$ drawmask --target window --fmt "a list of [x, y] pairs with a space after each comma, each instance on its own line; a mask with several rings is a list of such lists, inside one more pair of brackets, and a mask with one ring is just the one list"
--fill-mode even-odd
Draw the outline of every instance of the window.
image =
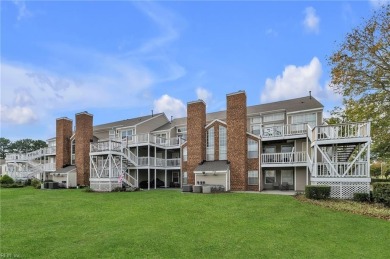
[[291, 170], [281, 170], [281, 182], [284, 183], [282, 182], [286, 182], [291, 186], [293, 186], [293, 171]]
[[121, 139], [124, 140], [132, 140], [132, 138], [134, 134], [134, 129], [128, 129], [126, 130], [122, 130], [121, 133]]
[[219, 160], [227, 160], [227, 137], [226, 128], [222, 126], [219, 126]]
[[176, 132], [177, 132], [177, 136], [182, 139], [186, 140], [187, 138], [187, 127], [185, 126], [178, 126]]
[[248, 158], [258, 158], [258, 142], [252, 139], [248, 138], [247, 142], [248, 146]]
[[207, 161], [211, 161], [214, 160], [214, 127], [211, 127], [208, 131], [207, 129], [206, 144], [206, 159]]
[[168, 142], [167, 137], [167, 133], [157, 133], [156, 135], [155, 133], [156, 139], [156, 144], [167, 144]]
[[75, 140], [74, 138], [71, 142], [71, 165], [75, 165]]
[[273, 114], [268, 114], [263, 116], [263, 120], [264, 122], [268, 122], [284, 120], [284, 113], [277, 113]]
[[172, 175], [172, 182], [177, 183], [179, 182], [179, 172], [173, 172]]
[[257, 117], [251, 117], [249, 118], [250, 126], [250, 131], [251, 133], [256, 135], [260, 135], [260, 134], [262, 119], [260, 116], [255, 116]]
[[267, 137], [275, 137], [282, 136], [283, 130], [283, 125], [279, 124], [273, 124], [265, 126], [264, 125], [263, 131], [263, 135]]
[[313, 127], [316, 126], [316, 113], [305, 113], [307, 114], [303, 114], [293, 115], [291, 117], [291, 123], [294, 124], [306, 124], [306, 123]]
[[264, 153], [276, 153], [276, 147], [274, 146], [268, 146], [264, 147]]
[[187, 147], [186, 145], [183, 149], [183, 161], [187, 161]]
[[187, 172], [183, 172], [183, 185], [188, 183], [188, 177]]
[[272, 184], [276, 182], [276, 174], [274, 170], [266, 170], [265, 173], [265, 184]]
[[254, 170], [252, 171], [248, 171], [248, 185], [258, 185], [259, 179], [258, 175], [258, 171]]

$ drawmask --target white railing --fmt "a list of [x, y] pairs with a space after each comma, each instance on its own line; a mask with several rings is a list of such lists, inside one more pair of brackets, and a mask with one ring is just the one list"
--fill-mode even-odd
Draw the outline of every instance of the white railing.
[[176, 158], [172, 159], [166, 159], [166, 166], [169, 167], [180, 167], [180, 158]]
[[6, 160], [9, 161], [20, 161], [33, 160], [46, 155], [55, 155], [56, 153], [56, 146], [52, 146], [50, 147], [40, 148], [40, 149], [32, 151], [33, 152], [23, 153], [11, 153], [6, 155]]
[[43, 170], [46, 171], [56, 171], [56, 163], [45, 163], [47, 164], [43, 164]]
[[312, 175], [315, 177], [369, 177], [368, 164], [368, 162], [357, 162], [353, 163], [343, 162], [339, 162], [335, 163], [317, 163], [317, 170], [316, 174]]
[[147, 157], [138, 157], [138, 165], [141, 166], [148, 166], [149, 164], [149, 158]]
[[167, 166], [164, 164], [166, 164], [166, 160], [161, 158], [155, 158], [155, 166], [158, 167], [163, 167]]
[[114, 140], [105, 140], [103, 141], [95, 142], [90, 144], [90, 151], [93, 152], [112, 151], [121, 151], [122, 143]]
[[261, 159], [262, 157], [261, 163], [266, 164], [279, 164], [300, 163], [306, 163], [307, 161], [306, 156], [306, 152], [288, 152], [286, 153], [267, 153], [261, 154]]
[[264, 138], [276, 138], [280, 137], [281, 138], [290, 136], [301, 135], [305, 135], [307, 132], [307, 124], [285, 124], [287, 125], [271, 126], [265, 126], [261, 128], [260, 133], [261, 137]]
[[143, 134], [139, 134], [133, 135], [118, 139], [118, 138], [114, 140], [122, 142], [123, 144], [127, 146], [137, 144], [154, 144], [166, 147], [178, 147], [182, 143], [182, 139], [179, 137], [170, 138], [170, 139], [159, 137], [152, 134], [144, 133]]
[[353, 138], [370, 137], [370, 122], [366, 122], [364, 123], [348, 123], [333, 125], [328, 125], [316, 126], [313, 131], [314, 132], [313, 137], [314, 140], [321, 140], [340, 139]]
[[123, 176], [122, 180], [128, 185], [133, 186], [138, 186], [138, 181], [137, 179], [126, 172], [123, 172]]

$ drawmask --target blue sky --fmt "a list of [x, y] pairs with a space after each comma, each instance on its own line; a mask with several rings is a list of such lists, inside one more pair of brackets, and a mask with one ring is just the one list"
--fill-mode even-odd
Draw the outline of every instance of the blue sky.
[[186, 114], [186, 103], [200, 98], [206, 100], [208, 113], [225, 109], [226, 94], [240, 90], [246, 90], [248, 105], [252, 105], [308, 95], [308, 90], [325, 105], [325, 111], [341, 103], [341, 98], [329, 88], [330, 70], [326, 59], [343, 39], [346, 33], [361, 23], [363, 17], [368, 18], [383, 1], [314, 1], [284, 1], [280, 2], [256, 1], [241, 2], [229, 1], [197, 1], [187, 2], [165, 1], [154, 2], [110, 1], [1, 1], [1, 136], [14, 140], [24, 138], [45, 139], [55, 136], [55, 119], [64, 116], [74, 119], [74, 113], [85, 111], [94, 114], [94, 125], [129, 118], [164, 111], [168, 116], [181, 117]]

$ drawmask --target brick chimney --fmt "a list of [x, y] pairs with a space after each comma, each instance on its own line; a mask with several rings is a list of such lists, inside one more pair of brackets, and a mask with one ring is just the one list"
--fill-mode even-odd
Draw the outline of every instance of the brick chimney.
[[56, 170], [62, 168], [66, 165], [70, 165], [71, 163], [71, 144], [70, 139], [72, 135], [72, 120], [66, 117], [61, 117], [63, 118], [58, 118], [56, 121]]
[[195, 180], [194, 171], [197, 166], [206, 158], [206, 135], [205, 131], [206, 119], [206, 104], [202, 99], [197, 101], [187, 103], [187, 151], [188, 157], [187, 164], [188, 184], [195, 184]]
[[90, 143], [93, 138], [93, 115], [86, 112], [76, 113], [76, 121], [75, 144], [75, 155], [76, 159], [75, 160], [77, 175], [77, 184], [81, 186], [85, 186], [89, 185], [90, 165], [90, 159], [89, 155], [90, 149]]
[[242, 191], [246, 190], [247, 182], [247, 138], [246, 134], [247, 126], [247, 117], [246, 94], [243, 90], [238, 92], [227, 95], [227, 158], [230, 163], [230, 168], [231, 190], [236, 191]]

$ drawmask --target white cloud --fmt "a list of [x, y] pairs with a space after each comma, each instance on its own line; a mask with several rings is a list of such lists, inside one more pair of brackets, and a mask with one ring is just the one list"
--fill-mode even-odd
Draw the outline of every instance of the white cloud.
[[282, 75], [278, 75], [275, 79], [268, 78], [266, 79], [265, 86], [260, 98], [262, 103], [300, 97], [309, 95], [309, 91], [311, 91], [312, 95], [320, 99], [325, 98], [334, 100], [340, 98], [339, 95], [334, 94], [328, 83], [324, 84], [326, 85], [322, 87], [320, 81], [322, 73], [322, 67], [318, 58], [314, 57], [308, 65], [300, 66], [290, 65], [285, 68]]
[[385, 5], [386, 5], [390, 4], [390, 0], [369, 0], [370, 3], [373, 8], [379, 8]]
[[154, 111], [159, 112], [157, 113], [164, 112], [167, 116], [169, 120], [172, 115], [173, 117], [174, 118], [178, 118], [186, 116], [186, 107], [184, 103], [180, 100], [170, 96], [166, 94], [165, 94], [158, 99], [154, 101]]
[[310, 32], [319, 33], [319, 27], [320, 19], [318, 15], [316, 14], [316, 10], [312, 7], [307, 7], [304, 12], [305, 14], [305, 18], [303, 22], [304, 28], [305, 26], [306, 31]]
[[202, 100], [207, 104], [208, 104], [210, 100], [211, 102], [212, 94], [212, 93], [206, 89], [201, 87], [198, 87], [196, 90], [197, 98]]
[[265, 35], [273, 36], [274, 37], [278, 36], [278, 32], [271, 28], [267, 29], [265, 33], [267, 34]]
[[16, 106], [12, 107], [7, 106], [1, 104], [0, 106], [1, 120], [6, 123], [15, 124], [25, 124], [35, 122], [38, 118], [36, 114], [34, 112], [31, 107]]
[[27, 18], [32, 16], [32, 15], [31, 11], [27, 9], [27, 7], [25, 3], [25, 1], [18, 0], [14, 0], [12, 1], [18, 10], [18, 14], [17, 19], [19, 21], [23, 19], [23, 18]]

